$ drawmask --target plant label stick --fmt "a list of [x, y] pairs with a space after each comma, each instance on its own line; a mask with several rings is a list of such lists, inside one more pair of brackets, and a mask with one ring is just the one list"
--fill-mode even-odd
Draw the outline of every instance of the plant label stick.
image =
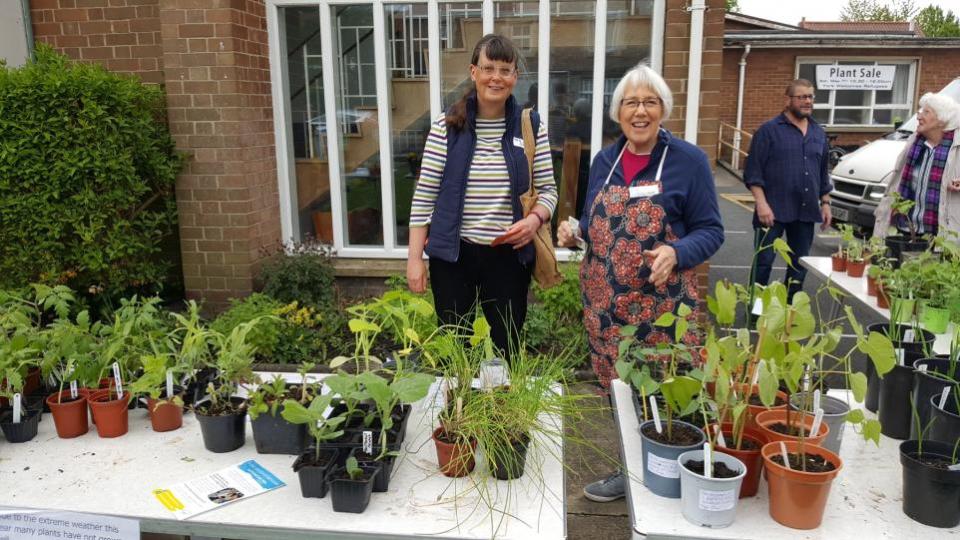
[[373, 455], [373, 435], [372, 431], [366, 430], [363, 431], [362, 448], [364, 453], [368, 455]]
[[789, 462], [788, 455], [785, 443], [782, 441], [780, 441], [780, 448], [782, 457], [784, 464], [787, 469], [792, 469]]
[[900, 365], [904, 365], [905, 359], [905, 349], [903, 348], [896, 348], [895, 351], [897, 359], [897, 363]]
[[167, 399], [172, 399], [174, 393], [173, 374], [172, 370], [168, 369], [166, 373], [166, 385]]
[[13, 423], [21, 423], [21, 393], [15, 393], [13, 397]]
[[727, 445], [720, 425], [716, 425], [716, 431], [717, 443], [721, 446], [723, 447], [727, 447]]
[[939, 402], [939, 408], [944, 409], [951, 387], [948, 386], [943, 388]]
[[928, 368], [929, 367], [925, 364], [921, 364], [918, 368], [918, 370], [922, 372], [926, 372]]
[[815, 437], [819, 431], [823, 419], [824, 411], [822, 408], [817, 408], [816, 411], [813, 423], [811, 427], [810, 436]]
[[958, 464], [949, 465], [947, 468], [952, 471], [960, 471], [960, 463], [956, 463]]
[[70, 393], [71, 399], [76, 399], [78, 396], [78, 391], [77, 382], [76, 380], [72, 380], [71, 382], [70, 380]]
[[820, 409], [821, 401], [821, 394], [819, 388], [813, 392], [813, 410], [816, 411]]
[[123, 393], [121, 376], [119, 364], [115, 361], [113, 364], [113, 370], [116, 388], [118, 399], [123, 399]]
[[760, 359], [755, 368], [754, 373], [752, 378], [751, 387], [758, 385], [759, 379], [761, 369], [765, 367], [765, 359]]
[[712, 459], [711, 448], [709, 442], [704, 442], [703, 448], [704, 464], [704, 474], [706, 478], [712, 478]]
[[751, 314], [758, 316], [763, 314], [763, 303], [761, 298], [756, 298], [754, 302], [751, 310]]
[[648, 398], [651, 406], [651, 413], [653, 417], [654, 422], [657, 433], [662, 434], [663, 432], [660, 416], [655, 397], [656, 396], [652, 395]]
[[914, 331], [912, 328], [904, 331], [904, 341], [907, 342], [912, 342], [914, 339]]

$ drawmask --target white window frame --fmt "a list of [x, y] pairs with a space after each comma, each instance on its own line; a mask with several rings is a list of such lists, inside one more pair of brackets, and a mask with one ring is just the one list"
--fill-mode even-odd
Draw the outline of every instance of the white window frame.
[[[847, 57], [797, 57], [795, 64], [795, 78], [800, 77], [800, 66], [804, 64], [825, 65], [836, 65], [840, 62], [856, 62], [868, 65], [909, 65], [907, 92], [909, 102], [896, 104], [875, 104], [876, 90], [863, 90], [868, 93], [868, 105], [862, 106], [838, 106], [843, 110], [865, 110], [872, 120], [874, 110], [901, 110], [906, 109], [908, 113], [904, 121], [915, 111], [917, 99], [917, 71], [921, 59], [917, 57], [876, 57], [851, 56]], [[828, 121], [822, 124], [826, 128], [837, 130], [848, 130], [846, 129], [877, 131], [891, 128], [892, 124], [856, 124], [834, 123], [835, 112], [838, 107], [835, 103], [835, 90], [818, 90], [814, 110], [829, 110], [829, 116]], [[816, 80], [812, 81], [816, 85]]]
[[[295, 159], [288, 124], [291, 115], [288, 97], [286, 54], [279, 8], [314, 6], [320, 13], [321, 39], [322, 78], [324, 90], [324, 104], [310, 104], [338, 125], [338, 131], [328, 125], [328, 132], [336, 133], [345, 128], [335, 113], [346, 97], [336, 92], [343, 64], [335, 61], [338, 36], [331, 36], [334, 24], [332, 8], [341, 5], [371, 5], [373, 10], [375, 66], [385, 66], [392, 52], [384, 7], [388, 4], [425, 4], [427, 8], [428, 73], [431, 117], [441, 113], [440, 51], [448, 45], [449, 36], [440, 36], [439, 0], [266, 0], [266, 11], [272, 90], [282, 239], [288, 241], [299, 237], [296, 194], [294, 182]], [[407, 258], [407, 248], [396, 244], [393, 167], [381, 166], [383, 246], [345, 246], [346, 219], [340, 148], [342, 138], [328, 136], [326, 142], [330, 179], [331, 211], [335, 217], [333, 225], [333, 247], [340, 258]], [[592, 96], [602, 96], [593, 100], [591, 159], [599, 151], [602, 139], [603, 107], [606, 29], [607, 19], [607, 0], [596, 0]], [[550, 0], [525, 2], [523, 15], [537, 15], [537, 26], [539, 100], [544, 123], [549, 109], [550, 19], [554, 11]], [[661, 72], [666, 6], [666, 0], [652, 0], [650, 54], [653, 69]], [[380, 163], [392, 163], [392, 129], [390, 123], [391, 99], [377, 99]], [[485, 33], [493, 30], [496, 10], [495, 0], [479, 0]], [[377, 68], [376, 73], [376, 96], [389, 96], [391, 70]], [[461, 4], [471, 15], [478, 10], [465, 8], [470, 2], [454, 0], [443, 4]], [[571, 254], [569, 250], [557, 249], [560, 260], [568, 260]], [[535, 13], [528, 13], [531, 3], [539, 6]], [[636, 2], [630, 2], [630, 12], [636, 11]]]

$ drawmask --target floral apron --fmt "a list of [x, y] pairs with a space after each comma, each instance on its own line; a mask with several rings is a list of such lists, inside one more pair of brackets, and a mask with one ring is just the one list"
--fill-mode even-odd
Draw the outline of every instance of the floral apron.
[[[592, 366], [603, 387], [609, 388], [610, 380], [617, 377], [613, 366], [617, 360], [621, 326], [636, 325], [636, 339], [651, 345], [673, 341], [673, 328], [656, 327], [652, 324], [664, 313], [675, 312], [682, 302], [693, 310], [688, 320], [696, 322], [698, 301], [697, 278], [693, 269], [681, 271], [673, 270], [666, 283], [658, 287], [647, 281], [651, 271], [642, 252], [676, 240], [661, 204], [662, 192], [661, 175], [667, 151], [665, 147], [654, 181], [638, 181], [633, 185], [635, 197], [631, 197], [631, 187], [610, 185], [610, 179], [623, 154], [622, 149], [593, 204], [588, 229], [590, 241], [581, 268], [580, 277], [585, 326], [588, 334]], [[682, 339], [689, 345], [699, 345], [699, 339], [695, 331], [691, 330]]]

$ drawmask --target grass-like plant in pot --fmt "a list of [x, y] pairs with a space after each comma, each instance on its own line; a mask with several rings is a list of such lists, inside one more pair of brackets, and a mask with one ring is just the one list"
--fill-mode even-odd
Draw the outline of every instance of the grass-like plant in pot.
[[255, 376], [252, 367], [256, 348], [247, 341], [247, 337], [261, 319], [256, 319], [237, 325], [228, 336], [211, 330], [210, 337], [215, 349], [214, 366], [217, 370], [217, 378], [207, 386], [207, 398], [192, 406], [200, 424], [205, 447], [210, 451], [219, 453], [232, 451], [243, 446], [245, 439], [246, 413], [247, 403], [244, 398], [236, 396], [240, 386], [255, 381]]
[[322, 394], [313, 398], [308, 408], [293, 398], [285, 400], [281, 414], [284, 419], [293, 424], [305, 425], [314, 441], [314, 445], [301, 453], [293, 464], [293, 469], [299, 476], [302, 496], [306, 498], [322, 498], [326, 495], [328, 487], [327, 479], [330, 472], [337, 462], [339, 450], [335, 448], [324, 447], [323, 443], [336, 439], [343, 435], [342, 426], [346, 418], [342, 415], [326, 415], [327, 409], [331, 406], [332, 394]]
[[379, 463], [360, 463], [354, 456], [348, 457], [343, 468], [338, 468], [331, 474], [330, 483], [332, 505], [334, 512], [363, 513], [367, 507], [373, 490], [376, 477], [383, 473]]
[[284, 419], [282, 415], [283, 402], [288, 399], [293, 399], [306, 407], [317, 392], [317, 384], [308, 382], [308, 372], [316, 366], [311, 362], [305, 362], [299, 367], [300, 381], [299, 385], [291, 385], [282, 375], [275, 375], [272, 380], [260, 383], [248, 396], [248, 413], [250, 417], [256, 449], [259, 454], [286, 454], [299, 455], [306, 445], [307, 435], [306, 425], [300, 424], [293, 424]]
[[919, 429], [917, 438], [905, 441], [899, 445], [902, 474], [903, 496], [902, 509], [907, 516], [918, 522], [931, 527], [952, 528], [960, 525], [960, 461], [960, 436], [951, 443], [926, 439], [927, 431], [934, 421], [922, 425], [914, 407], [914, 421], [923, 427]]

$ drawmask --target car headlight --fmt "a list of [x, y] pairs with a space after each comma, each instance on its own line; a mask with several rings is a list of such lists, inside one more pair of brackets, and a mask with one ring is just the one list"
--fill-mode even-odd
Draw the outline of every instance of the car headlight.
[[879, 201], [884, 195], [886, 190], [886, 186], [882, 185], [877, 185], [869, 188], [866, 194], [866, 199], [870, 201]]

